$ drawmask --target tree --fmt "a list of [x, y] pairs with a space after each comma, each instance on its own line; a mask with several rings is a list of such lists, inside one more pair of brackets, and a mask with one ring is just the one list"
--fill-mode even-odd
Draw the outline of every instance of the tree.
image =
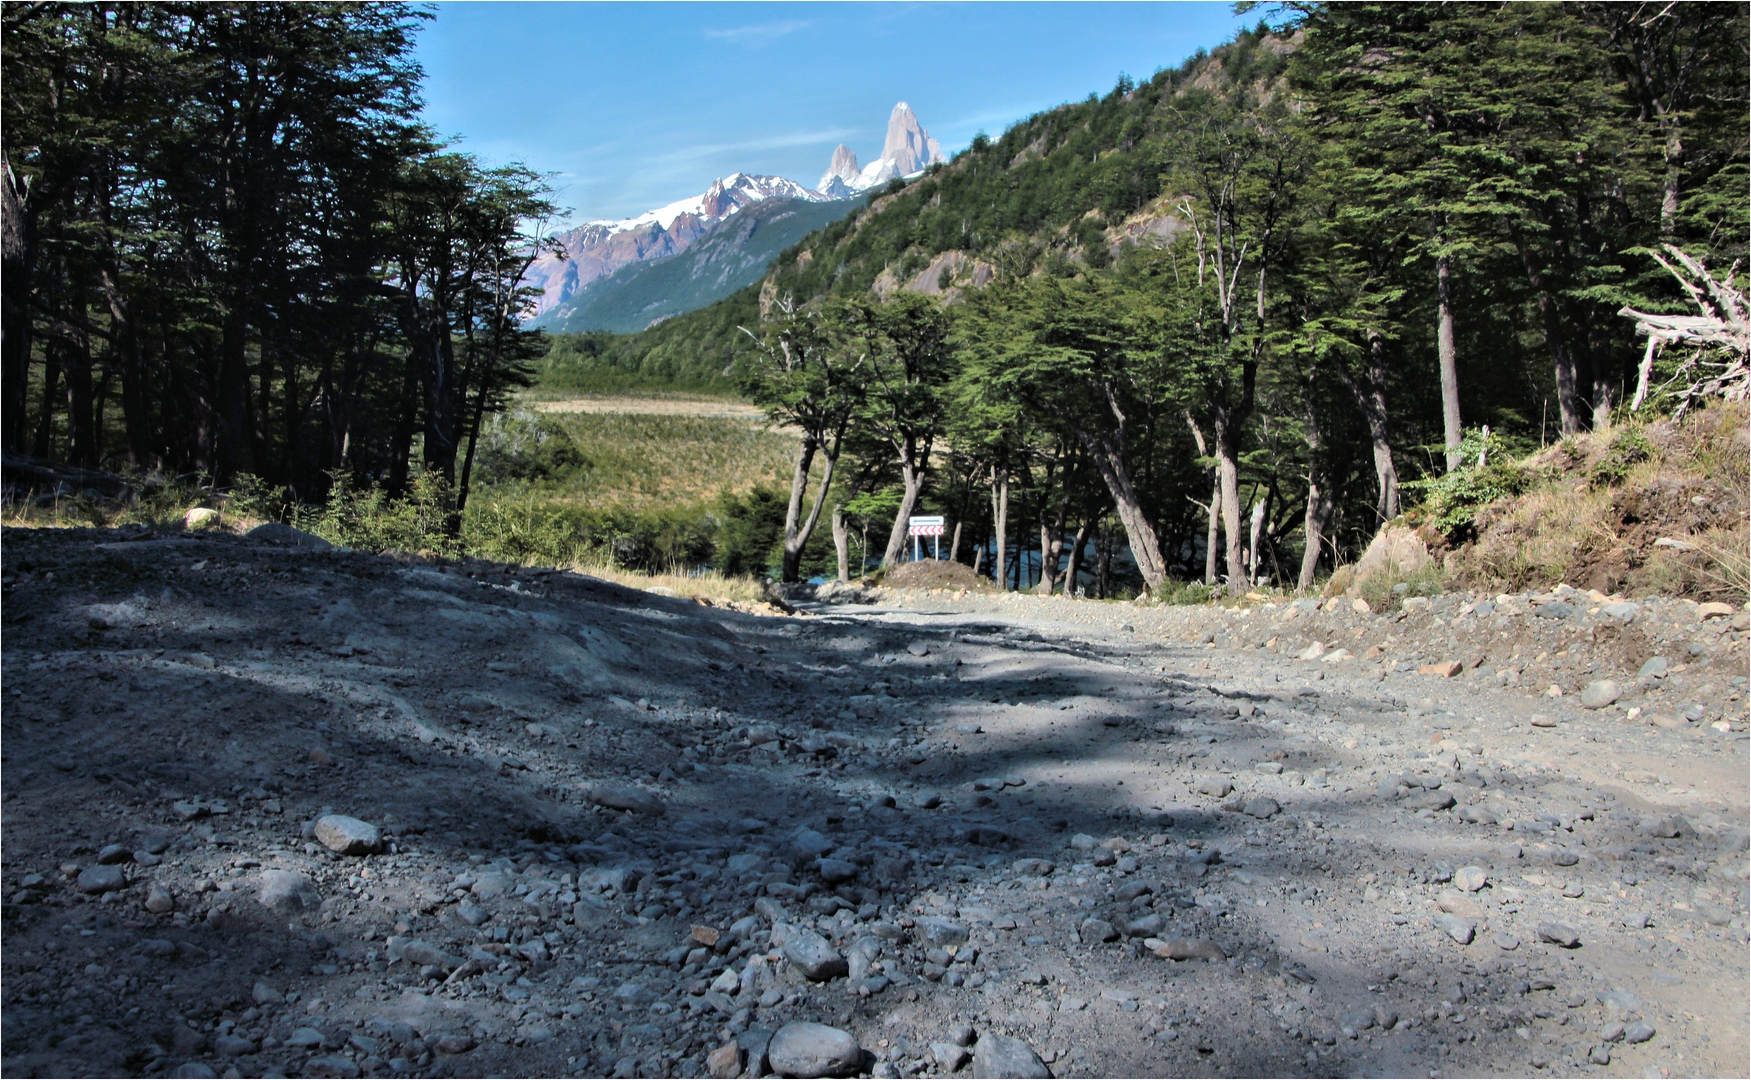
[[955, 374], [955, 355], [949, 344], [949, 318], [935, 299], [911, 292], [902, 292], [883, 303], [854, 302], [844, 308], [847, 325], [862, 338], [865, 353], [871, 360], [859, 421], [889, 444], [902, 484], [902, 498], [885, 548], [882, 567], [892, 567], [904, 553], [909, 519], [917, 508], [946, 403], [943, 391]]
[[[765, 410], [772, 422], [797, 428], [801, 435], [785, 517], [781, 578], [785, 582], [799, 581], [801, 554], [825, 505], [848, 426], [865, 397], [870, 367], [866, 340], [846, 331], [843, 317], [801, 307], [786, 298], [776, 301], [762, 334], [742, 331], [760, 344], [739, 372], [744, 391]], [[805, 517], [802, 509], [816, 455], [823, 459], [824, 470]]]

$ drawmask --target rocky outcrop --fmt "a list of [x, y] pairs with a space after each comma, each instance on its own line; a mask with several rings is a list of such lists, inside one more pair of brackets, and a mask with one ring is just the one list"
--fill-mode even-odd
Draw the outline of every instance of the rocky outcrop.
[[842, 143], [835, 148], [827, 169], [818, 185], [816, 190], [831, 197], [844, 197], [854, 192], [850, 185], [858, 179], [860, 169], [856, 155], [849, 147]]

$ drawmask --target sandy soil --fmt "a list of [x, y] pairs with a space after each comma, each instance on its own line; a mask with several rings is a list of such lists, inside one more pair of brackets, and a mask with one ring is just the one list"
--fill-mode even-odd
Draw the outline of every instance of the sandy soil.
[[[1747, 1053], [1745, 631], [1682, 603], [1646, 602], [1613, 617], [1589, 597], [1437, 598], [1427, 611], [1388, 616], [1284, 606], [1235, 613], [914, 590], [770, 618], [639, 592], [580, 576], [470, 562], [438, 565], [249, 541], [102, 530], [6, 530], [4, 538], [4, 1072], [8, 1075], [736, 1075], [809, 1070], [797, 1046], [814, 1038], [821, 1070], [885, 1076], [1044, 1070], [1053, 1075], [1746, 1075]], [[1577, 691], [1609, 677], [1620, 699], [1584, 710]], [[1636, 675], [1651, 654], [1670, 659], [1665, 675]], [[1453, 658], [1461, 675], [1418, 673]]]

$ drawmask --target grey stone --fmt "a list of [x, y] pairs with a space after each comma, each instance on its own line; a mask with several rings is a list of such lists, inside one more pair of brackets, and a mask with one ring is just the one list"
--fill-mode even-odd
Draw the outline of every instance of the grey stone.
[[337, 1078], [344, 1080], [352, 1080], [361, 1076], [361, 1070], [357, 1063], [345, 1056], [337, 1054], [314, 1057], [302, 1066], [302, 1075], [308, 1077]]
[[914, 656], [923, 657], [929, 655], [930, 649], [926, 643], [921, 641], [915, 641], [907, 645], [907, 652]]
[[391, 936], [385, 941], [385, 951], [391, 961], [404, 961], [416, 967], [435, 966], [447, 973], [461, 966], [464, 961], [418, 939]]
[[806, 828], [798, 831], [792, 838], [791, 847], [796, 853], [806, 858], [816, 858], [824, 856], [834, 850], [836, 844], [823, 834], [815, 830]]
[[1260, 819], [1267, 819], [1278, 813], [1282, 807], [1275, 800], [1264, 796], [1258, 796], [1246, 801], [1242, 809], [1245, 814]]
[[1579, 862], [1579, 856], [1575, 852], [1564, 849], [1557, 849], [1552, 851], [1550, 861], [1557, 866], [1573, 866]]
[[1596, 995], [1596, 1000], [1614, 1013], [1620, 1015], [1641, 1011], [1644, 1003], [1636, 994], [1623, 990], [1600, 991]]
[[1633, 622], [1639, 614], [1640, 610], [1639, 605], [1629, 602], [1613, 602], [1600, 607], [1599, 615], [1625, 623]]
[[1199, 782], [1196, 789], [1198, 793], [1207, 796], [1219, 798], [1226, 797], [1233, 789], [1233, 784], [1226, 780], [1207, 779]]
[[851, 1076], [859, 1072], [862, 1062], [862, 1052], [854, 1036], [845, 1031], [822, 1024], [801, 1021], [785, 1024], [772, 1035], [766, 1054], [770, 1068], [775, 1072], [786, 1076], [810, 1078]]
[[813, 981], [822, 982], [848, 973], [848, 962], [825, 937], [804, 928], [790, 927], [784, 937], [782, 951], [785, 958], [807, 978]]
[[1136, 938], [1144, 938], [1158, 936], [1165, 929], [1165, 919], [1159, 914], [1152, 913], [1130, 921], [1126, 925], [1124, 931], [1126, 936]]
[[132, 859], [132, 854], [126, 845], [120, 844], [110, 844], [100, 850], [97, 857], [98, 865], [108, 865], [126, 862]]
[[1576, 610], [1574, 605], [1558, 601], [1554, 601], [1539, 605], [1535, 612], [1538, 617], [1554, 619], [1565, 619], [1571, 617]]
[[821, 858], [817, 864], [818, 873], [824, 883], [834, 885], [853, 880], [857, 874], [857, 864], [845, 860], [832, 858]]
[[1633, 1044], [1637, 1044], [1649, 1041], [1657, 1034], [1656, 1028], [1650, 1023], [1644, 1020], [1631, 1023], [1624, 1030], [1624, 1040]]
[[126, 887], [126, 882], [123, 872], [119, 866], [107, 865], [98, 865], [87, 868], [80, 873], [76, 881], [76, 887], [81, 893], [98, 894], [120, 890]]
[[1609, 1047], [1604, 1044], [1597, 1044], [1590, 1049], [1588, 1055], [1588, 1062], [1593, 1065], [1603, 1066], [1611, 1063], [1611, 1053]]
[[252, 1040], [232, 1035], [220, 1035], [214, 1038], [214, 1049], [219, 1055], [230, 1057], [247, 1055], [257, 1052], [257, 1045]]
[[175, 910], [175, 898], [165, 886], [156, 883], [150, 886], [147, 898], [144, 905], [147, 911], [156, 914], [164, 914]]
[[1360, 1032], [1372, 1028], [1375, 1024], [1374, 1012], [1370, 1010], [1359, 1010], [1343, 1013], [1339, 1019], [1339, 1026], [1351, 1032]]
[[931, 1043], [930, 1049], [937, 1066], [944, 1071], [953, 1072], [964, 1066], [972, 1056], [965, 1047], [947, 1042]]
[[1663, 656], [1654, 656], [1645, 661], [1638, 671], [1638, 678], [1662, 678], [1666, 676], [1670, 666], [1667, 658]]
[[1537, 925], [1536, 930], [1538, 940], [1554, 944], [1566, 948], [1572, 948], [1578, 946], [1580, 942], [1578, 931], [1574, 928], [1561, 923], [1544, 922]]
[[279, 522], [267, 522], [248, 531], [246, 537], [260, 542], [309, 550], [330, 550], [333, 545], [328, 541], [318, 536]]
[[295, 1029], [286, 1040], [286, 1045], [301, 1049], [313, 1049], [321, 1047], [325, 1040], [323, 1033], [316, 1028], [305, 1026]]
[[988, 1033], [979, 1038], [974, 1050], [973, 1073], [974, 1078], [1018, 1078], [1022, 1080], [1037, 1080], [1051, 1076], [1045, 1065], [1024, 1040], [1014, 1037]]
[[314, 832], [315, 839], [333, 852], [349, 855], [361, 855], [374, 853], [382, 849], [381, 833], [376, 826], [356, 818], [344, 815], [326, 815], [315, 821]]
[[275, 1005], [284, 1003], [285, 997], [279, 990], [264, 981], [258, 981], [254, 985], [252, 992], [252, 999], [256, 1005]]
[[482, 908], [475, 904], [465, 901], [458, 903], [454, 909], [456, 916], [464, 922], [472, 926], [480, 926], [490, 918], [490, 914]]
[[928, 945], [937, 946], [958, 945], [968, 942], [970, 935], [969, 928], [942, 917], [924, 916], [917, 919], [916, 932], [919, 939]]
[[[961, 1047], [971, 1047], [976, 1039], [976, 1033], [973, 1027], [967, 1024], [961, 1024], [954, 1028], [950, 1035], [950, 1040]], [[1042, 983], [1044, 979], [1038, 979], [1035, 984]]]
[[1581, 695], [1582, 708], [1599, 709], [1610, 706], [1622, 696], [1622, 689], [1614, 680], [1605, 679], [1590, 681], [1584, 688]]
[[1119, 933], [1109, 921], [1092, 918], [1083, 921], [1079, 928], [1082, 939], [1085, 943], [1101, 943], [1114, 941], [1119, 938]]
[[1433, 917], [1434, 925], [1461, 945], [1469, 945], [1475, 937], [1476, 925], [1473, 920], [1456, 915], [1443, 913]]
[[302, 874], [293, 871], [267, 870], [261, 874], [258, 885], [257, 899], [263, 905], [282, 914], [296, 914], [308, 911], [313, 912], [321, 907], [322, 897], [312, 882]]
[[1488, 874], [1483, 868], [1475, 866], [1466, 866], [1456, 870], [1454, 878], [1454, 884], [1465, 892], [1472, 893], [1479, 891], [1488, 883]]
[[659, 795], [634, 786], [614, 784], [598, 784], [585, 787], [583, 794], [587, 801], [602, 807], [654, 816], [663, 816], [667, 806]]

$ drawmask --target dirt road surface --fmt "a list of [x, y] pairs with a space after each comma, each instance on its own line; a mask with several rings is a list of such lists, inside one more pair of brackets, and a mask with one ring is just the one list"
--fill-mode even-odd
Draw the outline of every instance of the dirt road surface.
[[1422, 610], [1380, 615], [1279, 604], [1240, 612], [918, 592], [770, 618], [629, 590], [577, 575], [138, 531], [6, 531], [4, 538], [4, 1070], [7, 1075], [372, 1075], [1739, 1076], [1747, 1074], [1745, 630], [1692, 605], [1651, 600], [1610, 612], [1589, 597], [1439, 598]]

